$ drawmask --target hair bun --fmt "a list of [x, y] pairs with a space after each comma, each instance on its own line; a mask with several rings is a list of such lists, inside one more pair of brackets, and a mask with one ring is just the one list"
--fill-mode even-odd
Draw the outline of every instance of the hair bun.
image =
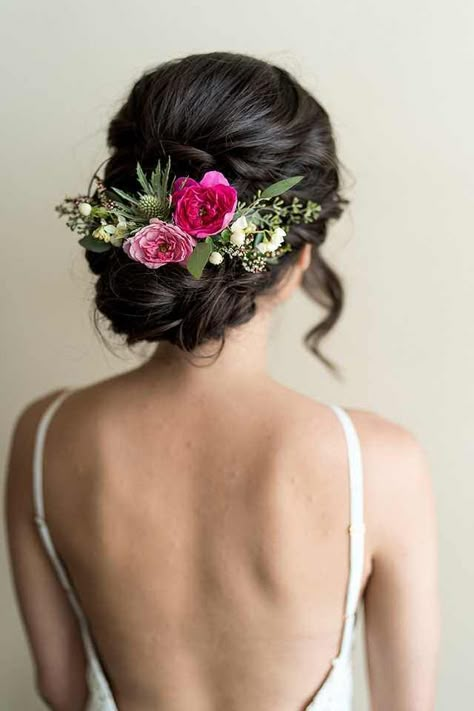
[[[119, 249], [103, 254], [86, 252], [90, 268], [97, 276], [96, 307], [110, 322], [113, 331], [123, 335], [128, 343], [168, 340], [189, 351], [208, 341], [224, 341], [227, 330], [248, 321], [255, 313], [257, 296], [276, 288], [297, 257], [299, 248], [308, 242], [318, 247], [325, 239], [328, 222], [341, 214], [345, 202], [340, 195], [338, 164], [330, 121], [325, 109], [285, 70], [247, 55], [223, 52], [192, 55], [164, 63], [142, 75], [109, 125], [107, 139], [111, 154], [104, 171], [104, 184], [130, 192], [137, 191], [136, 165], [139, 161], [145, 172], [153, 169], [158, 159], [170, 156], [172, 173], [200, 180], [204, 171], [215, 170], [222, 172], [236, 189], [241, 200], [251, 199], [261, 188], [289, 176], [305, 175], [302, 186], [296, 186], [295, 193], [303, 200], [313, 200], [323, 207], [317, 223], [294, 225], [286, 236], [293, 249], [268, 271], [256, 274], [244, 273], [231, 262], [205, 272], [198, 281], [179, 265], [169, 263], [153, 270], [130, 260]], [[306, 343], [319, 355], [318, 341], [336, 321], [342, 307], [342, 286], [317, 249], [313, 249], [310, 270], [318, 279], [306, 278], [302, 287], [327, 310], [327, 317], [306, 335]]]
[[229, 262], [217, 271], [205, 271], [199, 280], [195, 279], [178, 264], [171, 263], [157, 269], [148, 269], [143, 264], [130, 260], [122, 250], [111, 250], [107, 265], [100, 273], [96, 286], [96, 304], [101, 314], [109, 320], [114, 332], [124, 336], [129, 346], [143, 341], [150, 342], [169, 341], [190, 352], [204, 342], [211, 340], [222, 341], [228, 328], [240, 325], [248, 321], [254, 315], [256, 307], [255, 298], [262, 291], [261, 275], [238, 270], [234, 262]]

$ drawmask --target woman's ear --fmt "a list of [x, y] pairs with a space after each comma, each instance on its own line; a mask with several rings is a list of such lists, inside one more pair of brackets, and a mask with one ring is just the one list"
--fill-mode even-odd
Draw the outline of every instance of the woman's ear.
[[286, 300], [301, 283], [304, 271], [308, 268], [311, 262], [311, 254], [312, 246], [310, 243], [306, 243], [300, 250], [298, 257], [294, 265], [288, 273], [284, 281], [280, 286], [274, 298], [278, 302]]
[[301, 249], [298, 258], [298, 264], [302, 272], [306, 270], [309, 266], [311, 262], [312, 245], [310, 243], [306, 243]]

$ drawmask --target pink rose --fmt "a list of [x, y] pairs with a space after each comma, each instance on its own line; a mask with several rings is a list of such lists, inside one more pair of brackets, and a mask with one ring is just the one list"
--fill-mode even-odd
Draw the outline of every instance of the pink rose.
[[172, 193], [172, 203], [174, 207], [174, 222], [189, 234], [200, 238], [219, 233], [229, 224], [235, 212], [237, 204], [237, 192], [229, 183], [222, 173], [215, 171], [207, 171], [199, 182], [187, 177], [181, 177], [175, 180]]
[[151, 218], [148, 225], [144, 226], [132, 236], [126, 239], [123, 244], [123, 248], [130, 258], [143, 264], [150, 268], [157, 268], [168, 262], [184, 262], [192, 252], [196, 242], [194, 238], [187, 234], [177, 226], [163, 221], [157, 218]]

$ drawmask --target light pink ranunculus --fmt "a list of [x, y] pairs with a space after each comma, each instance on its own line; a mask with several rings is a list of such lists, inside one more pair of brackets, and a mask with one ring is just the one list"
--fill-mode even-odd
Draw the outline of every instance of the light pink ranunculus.
[[203, 238], [221, 232], [231, 221], [237, 206], [237, 192], [229, 183], [223, 174], [217, 171], [207, 171], [199, 183], [190, 177], [180, 177], [175, 180], [172, 193], [172, 203], [174, 207], [174, 222], [183, 230], [197, 238]]
[[196, 240], [177, 226], [163, 221], [157, 218], [151, 218], [148, 225], [144, 226], [132, 236], [126, 239], [123, 244], [123, 248], [130, 258], [145, 265], [150, 268], [157, 268], [171, 262], [185, 262], [196, 244]]

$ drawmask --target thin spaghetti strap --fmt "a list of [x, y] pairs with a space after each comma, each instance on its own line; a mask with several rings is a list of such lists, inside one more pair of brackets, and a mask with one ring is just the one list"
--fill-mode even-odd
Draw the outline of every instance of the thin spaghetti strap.
[[47, 432], [50, 422], [56, 411], [72, 390], [66, 389], [59, 394], [49, 405], [43, 413], [40, 420], [37, 428], [33, 460], [33, 500], [36, 517], [40, 519], [44, 520], [44, 508], [42, 475], [43, 451]]
[[37, 428], [33, 458], [33, 495], [34, 519], [37, 525], [43, 542], [60, 581], [67, 593], [76, 612], [81, 616], [67, 573], [58, 556], [51, 538], [45, 517], [43, 490], [43, 457], [45, 440], [50, 423], [56, 411], [72, 390], [63, 391], [51, 402], [42, 415]]
[[106, 684], [99, 662], [96, 649], [90, 634], [87, 621], [65, 568], [60, 559], [54, 546], [45, 517], [43, 490], [43, 456], [45, 440], [50, 423], [55, 413], [64, 400], [74, 390], [66, 389], [50, 403], [41, 417], [36, 434], [33, 458], [33, 493], [34, 519], [46, 550], [61, 583], [67, 594], [74, 612], [77, 616], [86, 653], [89, 662], [91, 673], [95, 675], [96, 683], [103, 698], [110, 699], [110, 692]]
[[362, 580], [364, 563], [364, 545], [365, 533], [364, 510], [363, 467], [361, 448], [358, 435], [351, 418], [344, 409], [336, 405], [330, 405], [331, 409], [335, 412], [343, 428], [347, 446], [350, 492], [350, 522], [348, 528], [350, 536], [350, 554], [349, 575], [346, 595], [344, 625], [341, 646], [337, 659], [347, 657], [350, 653], [352, 641], [352, 635], [356, 617]]

